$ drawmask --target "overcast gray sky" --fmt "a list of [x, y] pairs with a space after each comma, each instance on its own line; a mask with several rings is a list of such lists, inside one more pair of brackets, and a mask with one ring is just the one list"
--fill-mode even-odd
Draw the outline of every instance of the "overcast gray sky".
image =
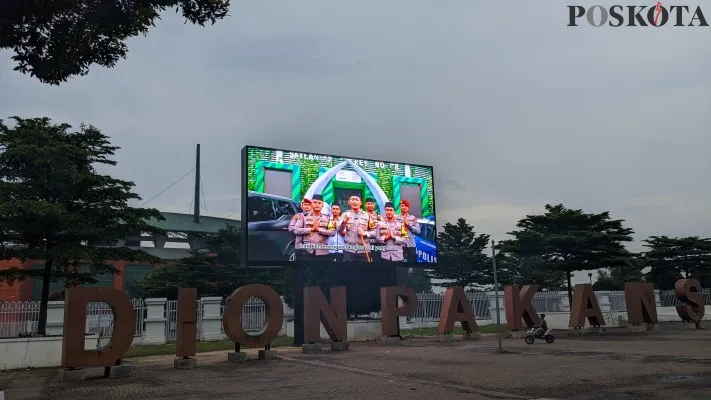
[[[711, 28], [653, 28], [567, 27], [567, 8], [560, 2], [450, 0], [445, 2], [414, 0], [375, 1], [371, 0], [247, 0], [234, 2], [230, 17], [207, 29], [186, 25], [171, 10], [149, 35], [131, 40], [129, 57], [112, 70], [98, 68], [59, 87], [50, 87], [13, 71], [8, 52], [0, 55], [0, 116], [49, 116], [60, 122], [96, 124], [121, 148], [114, 174], [135, 181], [142, 198], [149, 199], [192, 168], [195, 143], [202, 143], [204, 188], [208, 215], [227, 216], [240, 210], [240, 148], [249, 144], [434, 165], [435, 169], [437, 218], [440, 223], [462, 216], [495, 239], [502, 239], [526, 213], [542, 212], [544, 203], [558, 203], [592, 212], [610, 210], [614, 218], [625, 218], [640, 240], [654, 234], [711, 236], [711, 73]], [[164, 211], [189, 212], [193, 186], [188, 178], [150, 204]], [[711, 22], [711, 6], [706, 2], [707, 18]]]

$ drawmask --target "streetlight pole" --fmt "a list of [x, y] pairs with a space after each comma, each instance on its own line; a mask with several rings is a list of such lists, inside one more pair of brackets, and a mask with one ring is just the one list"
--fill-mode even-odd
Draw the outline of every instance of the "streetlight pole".
[[495, 240], [491, 239], [492, 258], [493, 274], [495, 294], [495, 304], [497, 327], [497, 336], [498, 344], [497, 353], [503, 353], [502, 343], [501, 320], [499, 299], [498, 290], [497, 268], [496, 263]]
[[592, 284], [592, 275], [594, 275], [590, 272], [589, 271], [588, 275], [591, 286]]

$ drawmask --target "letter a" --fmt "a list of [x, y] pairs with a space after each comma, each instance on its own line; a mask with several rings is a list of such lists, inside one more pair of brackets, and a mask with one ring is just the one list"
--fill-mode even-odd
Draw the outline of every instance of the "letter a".
[[632, 325], [651, 324], [658, 324], [658, 320], [656, 308], [656, 303], [654, 291], [654, 287], [652, 283], [629, 282], [625, 284], [625, 294], [627, 315], [628, 323]]
[[529, 328], [540, 323], [540, 319], [532, 303], [532, 299], [540, 285], [526, 285], [522, 287], [519, 285], [509, 285], [504, 288], [506, 311], [506, 319], [508, 328], [512, 330], [518, 330], [522, 329], [522, 320]]
[[335, 342], [343, 341], [347, 341], [347, 319], [346, 290], [346, 286], [330, 287], [330, 305], [319, 287], [304, 287], [304, 342], [311, 343], [319, 342], [321, 338], [320, 333], [320, 326], [322, 322], [331, 340]]
[[453, 333], [454, 325], [455, 322], [461, 322], [462, 327], [465, 332], [474, 332], [478, 327], [465, 293], [463, 287], [456, 287], [448, 287], [446, 291], [441, 311], [438, 329], [439, 334]]
[[[65, 297], [64, 319], [65, 323], [62, 346], [62, 368], [82, 368], [115, 365], [131, 347], [135, 330], [135, 313], [133, 305], [125, 293], [115, 288], [97, 288], [73, 287], [66, 290]], [[113, 331], [109, 343], [102, 348], [95, 350], [85, 350], [86, 314], [86, 305], [91, 302], [103, 302], [110, 306], [113, 317]]]
[[569, 323], [569, 327], [574, 328], [583, 328], [585, 325], [585, 319], [587, 318], [590, 325], [594, 327], [605, 326], [605, 321], [600, 309], [593, 290], [591, 284], [577, 284], [574, 289], [573, 298], [573, 303], [571, 309]]

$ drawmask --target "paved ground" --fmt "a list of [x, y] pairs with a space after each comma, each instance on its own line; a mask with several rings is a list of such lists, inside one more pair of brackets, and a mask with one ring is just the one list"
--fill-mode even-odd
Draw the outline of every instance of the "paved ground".
[[[141, 359], [132, 363], [132, 377], [117, 380], [93, 379], [78, 383], [61, 383], [56, 381], [56, 371], [23, 371], [12, 374], [0, 374], [0, 390], [6, 390], [6, 400], [43, 399], [196, 399], [377, 399], [381, 398], [434, 399], [454, 397], [468, 399], [527, 399], [544, 398], [589, 400], [658, 399], [711, 399], [711, 331], [679, 331], [665, 330], [646, 334], [593, 336], [578, 338], [558, 337], [554, 344], [537, 343], [528, 346], [521, 340], [504, 340], [505, 354], [495, 354], [496, 339], [490, 335], [477, 342], [456, 342], [451, 345], [440, 344], [431, 339], [412, 339], [407, 346], [383, 346], [375, 344], [353, 344], [350, 352], [303, 355], [296, 349], [278, 349], [281, 359], [270, 361], [254, 361], [239, 365], [226, 363], [226, 352], [199, 355], [200, 368], [190, 371], [177, 371], [172, 368], [172, 358], [160, 357]], [[23, 394], [16, 390], [21, 387], [29, 388]], [[103, 370], [96, 369], [97, 378]]]

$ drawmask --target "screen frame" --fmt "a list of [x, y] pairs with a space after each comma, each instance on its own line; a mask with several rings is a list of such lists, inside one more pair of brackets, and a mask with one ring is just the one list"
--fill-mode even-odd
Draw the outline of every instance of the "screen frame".
[[[342, 155], [329, 154], [291, 149], [283, 149], [263, 146], [245, 145], [241, 152], [241, 222], [240, 261], [241, 267], [261, 268], [306, 267], [340, 267], [344, 266], [353, 267], [384, 267], [436, 269], [439, 263], [439, 255], [436, 201], [436, 190], [434, 166], [415, 163], [353, 157]], [[350, 262], [321, 262], [313, 261], [305, 262], [293, 261], [289, 262], [275, 261], [250, 261], [248, 255], [248, 204], [248, 152], [249, 148], [287, 152], [295, 152], [317, 156], [334, 157], [357, 160], [364, 160], [374, 162], [391, 163], [428, 168], [432, 171], [432, 212], [435, 217], [434, 223], [435, 231], [435, 243], [437, 254], [437, 263], [372, 263]]]

